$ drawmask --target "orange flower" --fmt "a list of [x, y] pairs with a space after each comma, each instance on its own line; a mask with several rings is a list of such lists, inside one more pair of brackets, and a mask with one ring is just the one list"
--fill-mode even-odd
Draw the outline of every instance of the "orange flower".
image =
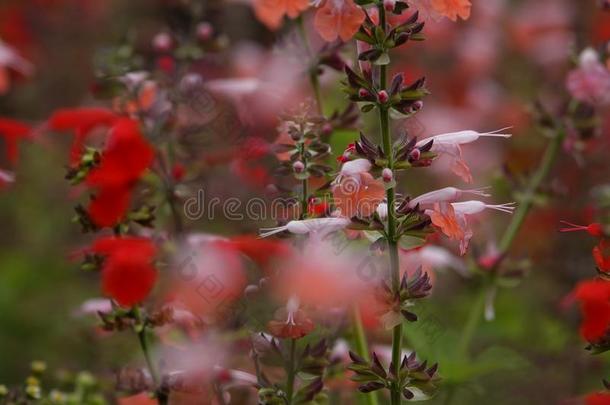
[[464, 20], [466, 20], [470, 17], [470, 13], [471, 5], [470, 0], [431, 0], [431, 5], [434, 11], [448, 18], [453, 21], [457, 21], [458, 16]]
[[300, 13], [309, 7], [309, 0], [254, 0], [254, 10], [257, 18], [270, 29], [275, 30], [279, 28], [285, 15], [293, 19], [299, 16]]
[[343, 176], [340, 180], [332, 189], [334, 202], [337, 209], [341, 210], [341, 215], [350, 218], [355, 216], [366, 217], [373, 215], [378, 206], [382, 201], [385, 196], [385, 189], [382, 181], [374, 179], [370, 173], [363, 172], [352, 176]]
[[314, 26], [321, 37], [328, 42], [334, 41], [339, 37], [344, 41], [348, 41], [358, 30], [365, 19], [365, 12], [351, 0], [326, 0], [316, 13], [314, 20]]

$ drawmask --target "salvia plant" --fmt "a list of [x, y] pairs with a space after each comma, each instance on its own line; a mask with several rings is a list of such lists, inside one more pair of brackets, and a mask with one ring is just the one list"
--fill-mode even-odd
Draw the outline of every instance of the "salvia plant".
[[[469, 166], [477, 143], [501, 147], [516, 133], [516, 123], [439, 132], [415, 130], [422, 115], [435, 108], [426, 74], [405, 73], [397, 63], [409, 48], [424, 59], [438, 38], [426, 39], [428, 24], [442, 20], [448, 31], [470, 19], [470, 0], [253, 0], [248, 6], [253, 16], [277, 38], [273, 51], [263, 53], [231, 42], [230, 28], [218, 15], [235, 4], [213, 1], [167, 1], [162, 9], [168, 17], [162, 30], [144, 34], [129, 30], [119, 44], [96, 52], [90, 93], [95, 102], [55, 109], [43, 122], [33, 125], [0, 116], [0, 129], [11, 169], [17, 164], [19, 143], [53, 136], [70, 145], [62, 151], [67, 200], [74, 206], [72, 222], [84, 235], [69, 255], [86, 277], [100, 281], [100, 297], [85, 301], [74, 316], [96, 318], [96, 336], [131, 342], [140, 352], [113, 368], [111, 377], [84, 372], [48, 372], [45, 362], [33, 362], [25, 380], [13, 386], [0, 385], [0, 404], [245, 404], [278, 405], [353, 403], [380, 404], [441, 399], [455, 404], [460, 383], [476, 385], [489, 366], [472, 348], [481, 321], [495, 320], [495, 300], [505, 288], [518, 286], [532, 267], [532, 260], [512, 250], [532, 210], [559, 196], [550, 181], [561, 167], [563, 156], [585, 161], [587, 149], [602, 133], [604, 108], [610, 104], [610, 45], [582, 48], [566, 76], [562, 100], [535, 99], [529, 106], [533, 128], [543, 136], [544, 149], [532, 169], [513, 168], [492, 154], [485, 157], [507, 187], [473, 186], [477, 171]], [[595, 189], [599, 221], [579, 226], [571, 218], [555, 231], [584, 231], [594, 238], [595, 279], [580, 281], [564, 302], [578, 302], [584, 315], [580, 331], [593, 355], [610, 350], [610, 235], [608, 186]], [[436, 287], [435, 268], [453, 267], [473, 294], [466, 318], [457, 320], [462, 333], [450, 336], [451, 355], [441, 356], [430, 334], [419, 340], [411, 332], [430, 323], [427, 303]], [[30, 77], [35, 66], [0, 40], [0, 95], [8, 90], [14, 76]], [[484, 235], [480, 225], [493, 214], [504, 225], [501, 235]], [[604, 390], [584, 397], [587, 405], [610, 402], [610, 384], [603, 379]], [[0, 189], [20, 182], [12, 170], [0, 169]], [[235, 234], [226, 235], [221, 225], [235, 219]], [[431, 186], [434, 174], [443, 179], [443, 187]], [[482, 250], [476, 236], [481, 234], [488, 247]], [[249, 218], [235, 214], [244, 205]], [[458, 379], [456, 369], [466, 370]]]

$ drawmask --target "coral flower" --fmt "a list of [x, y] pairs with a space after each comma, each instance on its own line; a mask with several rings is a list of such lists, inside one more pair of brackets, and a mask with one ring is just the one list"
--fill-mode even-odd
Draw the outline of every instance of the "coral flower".
[[95, 199], [90, 203], [88, 211], [96, 225], [101, 227], [112, 226], [123, 217], [129, 205], [132, 188], [143, 173], [152, 163], [154, 156], [154, 151], [140, 132], [139, 125], [136, 121], [124, 118], [119, 120], [112, 128], [105, 150], [102, 154], [99, 166], [91, 170], [86, 180], [87, 184], [98, 189]]
[[610, 239], [602, 239], [593, 249], [593, 256], [595, 260], [597, 268], [602, 272], [606, 273], [610, 273]]
[[351, 0], [325, 0], [322, 5], [315, 14], [314, 23], [315, 28], [322, 38], [330, 43], [340, 37], [342, 41], [349, 41], [358, 30], [365, 19], [365, 12]]
[[583, 318], [580, 329], [581, 334], [583, 338], [590, 342], [595, 342], [604, 337], [610, 325], [610, 282], [598, 279], [582, 281], [578, 284], [573, 292], [574, 298], [579, 301]]
[[431, 0], [431, 5], [432, 9], [441, 15], [446, 17], [455, 22], [459, 17], [466, 21], [470, 17], [471, 5], [470, 0]]
[[254, 0], [254, 10], [257, 18], [270, 29], [275, 30], [279, 28], [285, 15], [293, 19], [297, 17], [305, 10], [309, 7], [309, 0]]
[[102, 269], [102, 288], [104, 293], [116, 300], [121, 306], [130, 307], [144, 300], [152, 289], [157, 277], [157, 272], [152, 263], [157, 248], [149, 239], [132, 237], [119, 238], [111, 237], [105, 237], [97, 240], [91, 248], [92, 252], [105, 256], [105, 260]]
[[368, 171], [373, 167], [367, 159], [357, 159], [343, 164], [340, 174], [336, 179], [332, 188], [334, 204], [342, 216], [350, 218], [355, 216], [366, 217], [372, 215], [383, 200], [385, 196], [385, 189], [383, 181], [375, 179]]
[[29, 137], [32, 129], [28, 126], [18, 121], [0, 117], [0, 137], [3, 137], [6, 145], [7, 156], [10, 163], [15, 164], [18, 159], [18, 142]]

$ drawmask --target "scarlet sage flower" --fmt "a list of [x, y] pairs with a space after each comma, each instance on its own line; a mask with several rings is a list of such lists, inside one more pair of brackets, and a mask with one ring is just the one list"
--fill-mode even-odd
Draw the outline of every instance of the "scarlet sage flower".
[[430, 151], [439, 154], [446, 154], [452, 158], [451, 169], [454, 173], [463, 179], [466, 183], [472, 183], [473, 179], [468, 166], [463, 159], [462, 154], [461, 145], [473, 142], [477, 140], [481, 137], [496, 137], [509, 138], [512, 134], [505, 134], [500, 132], [508, 128], [504, 128], [499, 130], [490, 132], [480, 133], [472, 130], [468, 130], [456, 132], [437, 135], [422, 140], [417, 143], [415, 147], [423, 147], [431, 141], [433, 141]]
[[358, 31], [365, 18], [365, 12], [351, 0], [325, 0], [321, 3], [321, 7], [317, 11], [314, 18], [314, 27], [323, 39], [329, 42], [335, 41], [339, 37], [345, 42], [352, 38]]
[[0, 136], [4, 138], [5, 146], [6, 144], [7, 158], [11, 164], [15, 164], [18, 159], [18, 145], [19, 141], [29, 138], [31, 133], [31, 128], [27, 125], [15, 120], [0, 117]]
[[584, 400], [586, 405], [610, 405], [610, 393], [606, 392], [601, 392], [597, 393], [593, 393], [586, 396]]
[[583, 319], [580, 329], [581, 335], [588, 341], [594, 343], [604, 337], [610, 325], [610, 282], [599, 279], [588, 280], [578, 283], [572, 294], [577, 301], [579, 301]]
[[257, 18], [270, 29], [275, 30], [281, 26], [284, 16], [294, 19], [300, 15], [305, 10], [309, 7], [309, 0], [254, 0], [254, 10]]
[[115, 225], [124, 215], [128, 208], [132, 190], [136, 182], [153, 162], [154, 152], [152, 148], [141, 133], [138, 122], [125, 118], [121, 118], [115, 123], [110, 132], [106, 146], [101, 156], [100, 164], [90, 171], [86, 179], [87, 185], [97, 189], [97, 193], [88, 210], [91, 217], [95, 224], [101, 227], [109, 227]]
[[486, 204], [480, 201], [473, 200], [471, 201], [452, 203], [443, 202], [435, 204], [433, 209], [426, 209], [425, 213], [430, 216], [433, 224], [441, 229], [444, 234], [451, 239], [460, 241], [460, 253], [464, 255], [467, 249], [473, 233], [469, 226], [467, 219], [467, 215], [472, 215], [477, 214], [487, 209], [491, 209], [507, 213], [512, 213], [514, 209], [514, 204], [510, 203], [497, 205]]
[[593, 256], [596, 263], [597, 268], [602, 272], [606, 273], [610, 273], [610, 239], [602, 239], [593, 249]]
[[94, 129], [102, 127], [110, 127], [119, 117], [110, 110], [102, 108], [88, 107], [83, 108], [61, 109], [54, 112], [48, 121], [47, 125], [51, 130], [58, 131], [73, 131], [75, 137], [71, 148], [70, 159], [72, 165], [76, 165], [80, 160], [84, 144], [87, 137]]
[[569, 222], [565, 221], [559, 221], [568, 227], [560, 229], [560, 232], [564, 232], [585, 231], [595, 237], [602, 237], [604, 234], [602, 225], [598, 223], [592, 223], [586, 226], [573, 224]]
[[355, 216], [362, 217], [367, 217], [373, 214], [385, 197], [385, 187], [383, 181], [376, 179], [368, 172], [372, 166], [370, 162], [366, 159], [357, 159], [343, 164], [339, 175], [334, 182], [332, 189], [334, 203], [341, 216], [350, 218]]
[[264, 269], [274, 261], [284, 259], [291, 255], [292, 250], [287, 244], [282, 241], [266, 240], [250, 235], [241, 235], [229, 239], [229, 240], [215, 242], [218, 244], [225, 245], [236, 250], [249, 258]]
[[114, 237], [104, 237], [96, 241], [91, 248], [92, 252], [105, 257], [102, 269], [102, 288], [104, 293], [111, 297], [124, 307], [130, 307], [142, 301], [148, 296], [154, 285], [157, 277], [157, 271], [152, 264], [156, 251], [156, 247], [149, 239], [133, 237], [118, 238]]

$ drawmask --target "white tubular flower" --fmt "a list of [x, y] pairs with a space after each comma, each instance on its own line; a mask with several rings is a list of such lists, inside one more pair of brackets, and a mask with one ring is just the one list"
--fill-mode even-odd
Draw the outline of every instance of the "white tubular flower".
[[467, 130], [450, 133], [441, 134], [430, 137], [417, 142], [416, 147], [422, 147], [433, 139], [433, 143], [431, 151], [443, 151], [443, 145], [460, 145], [470, 143], [475, 141], [482, 137], [495, 137], [508, 138], [512, 136], [511, 134], [503, 133], [501, 132], [511, 128], [512, 127], [506, 127], [495, 131], [479, 133], [473, 130]]
[[512, 214], [516, 207], [514, 202], [496, 205], [487, 204], [481, 201], [475, 200], [460, 202], [451, 204], [453, 207], [456, 213], [467, 215], [471, 215], [479, 213], [487, 209], [492, 209], [503, 212], [507, 213]]
[[440, 202], [452, 202], [462, 197], [466, 194], [469, 194], [484, 197], [490, 197], [490, 195], [484, 192], [485, 188], [464, 190], [453, 187], [446, 187], [423, 194], [415, 198], [408, 203], [409, 207], [413, 208], [419, 204], [421, 206], [429, 205]]
[[372, 165], [369, 160], [361, 158], [355, 160], [344, 163], [341, 168], [340, 173], [336, 181], [339, 181], [341, 177], [345, 176], [346, 177], [356, 177], [363, 173], [371, 171]]
[[351, 223], [351, 219], [340, 217], [330, 217], [326, 218], [319, 218], [300, 220], [294, 220], [287, 223], [286, 225], [278, 227], [261, 229], [260, 237], [264, 238], [284, 231], [287, 231], [293, 234], [309, 234], [321, 238], [331, 233], [347, 227]]

